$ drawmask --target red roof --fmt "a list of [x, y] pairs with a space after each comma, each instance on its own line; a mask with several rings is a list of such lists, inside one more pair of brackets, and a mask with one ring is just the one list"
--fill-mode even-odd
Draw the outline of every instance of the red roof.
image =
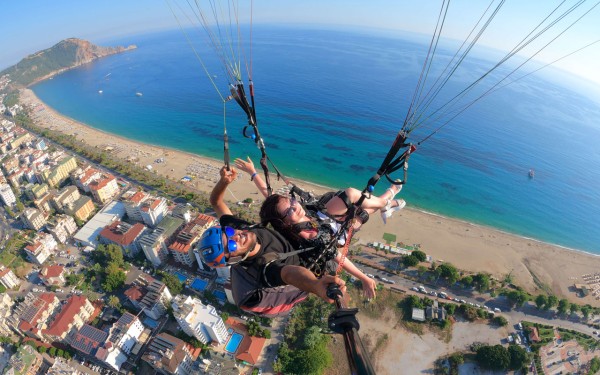
[[135, 285], [125, 291], [124, 294], [131, 300], [135, 301], [139, 301], [143, 298], [144, 294], [142, 291], [141, 287]]
[[136, 203], [140, 203], [145, 197], [146, 195], [144, 192], [140, 191], [139, 191], [133, 195], [129, 198], [129, 201]]
[[157, 198], [157, 199], [154, 200], [150, 206], [151, 209], [154, 210], [161, 204], [162, 200]]
[[180, 253], [184, 253], [187, 254], [189, 249], [192, 246], [188, 243], [184, 243], [177, 241], [176, 241], [169, 246], [169, 250], [175, 251]]
[[192, 222], [196, 223], [197, 224], [204, 225], [208, 223], [212, 223], [213, 221], [217, 220], [216, 218], [208, 215], [202, 214], [200, 213]]
[[236, 359], [247, 362], [253, 365], [257, 363], [261, 352], [264, 346], [266, 339], [264, 338], [254, 337], [246, 335], [242, 341], [237, 351]]
[[43, 246], [42, 245], [42, 243], [38, 241], [33, 244], [30, 244], [25, 247], [25, 249], [31, 251], [29, 252], [35, 253], [38, 251], [39, 247]]
[[101, 231], [100, 236], [112, 242], [123, 246], [127, 246], [131, 244], [142, 232], [145, 228], [143, 224], [137, 223], [132, 226], [125, 232], [123, 232], [121, 227], [122, 223], [121, 221], [115, 221]]
[[11, 271], [9, 268], [5, 268], [1, 270], [0, 271], [0, 278], [3, 277]]
[[541, 341], [537, 327], [531, 327], [530, 329], [530, 333], [529, 335], [530, 341], [537, 342]]
[[95, 169], [90, 167], [89, 169], [85, 171], [83, 175], [79, 179], [82, 184], [86, 184], [88, 180], [96, 174], [100, 172], [99, 171]]
[[40, 278], [44, 278], [46, 279], [59, 277], [64, 271], [64, 266], [56, 265], [52, 265], [50, 266], [45, 266], [40, 270], [39, 275]]
[[90, 185], [90, 189], [95, 190], [100, 190], [107, 186], [108, 184], [114, 180], [116, 181], [115, 177], [110, 175], [108, 177], [102, 178], [91, 183]]
[[73, 321], [75, 316], [80, 313], [81, 310], [87, 300], [86, 296], [80, 296], [74, 295], [69, 297], [66, 303], [62, 308], [59, 314], [55, 318], [48, 329], [44, 330], [43, 333], [55, 336], [60, 336], [67, 331], [68, 327]]

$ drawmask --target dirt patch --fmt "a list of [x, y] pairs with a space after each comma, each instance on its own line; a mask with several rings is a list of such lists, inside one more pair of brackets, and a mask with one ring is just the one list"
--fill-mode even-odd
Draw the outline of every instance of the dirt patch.
[[[377, 375], [399, 374], [398, 364], [402, 364], [402, 373], [413, 374], [429, 372], [433, 372], [434, 360], [457, 351], [466, 350], [474, 342], [482, 342], [488, 344], [497, 344], [508, 335], [508, 329], [493, 327], [485, 323], [456, 322], [451, 329], [452, 338], [447, 342], [443, 340], [448, 337], [440, 334], [438, 328], [429, 328], [428, 324], [423, 324], [422, 334], [416, 334], [407, 330], [403, 325], [397, 323], [395, 312], [389, 310], [384, 312], [383, 319], [374, 319], [359, 313], [358, 318], [361, 324], [359, 333], [368, 351], [372, 351], [371, 360]], [[334, 354], [334, 370], [327, 372], [328, 375], [348, 373], [340, 370], [341, 362], [346, 360], [344, 353], [340, 355]], [[343, 349], [342, 345], [337, 345], [336, 349]]]

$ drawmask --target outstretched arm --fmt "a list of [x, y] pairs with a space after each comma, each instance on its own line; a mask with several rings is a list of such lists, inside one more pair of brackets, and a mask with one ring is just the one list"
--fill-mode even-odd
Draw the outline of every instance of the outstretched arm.
[[215, 186], [212, 191], [209, 200], [212, 207], [219, 218], [224, 215], [231, 215], [232, 213], [228, 206], [226, 204], [224, 200], [224, 195], [227, 188], [237, 177], [237, 171], [231, 166], [229, 172], [225, 166], [221, 168], [220, 173], [221, 178], [220, 179]]
[[[361, 281], [363, 290], [363, 295], [368, 299], [372, 299], [376, 297], [376, 288], [377, 284], [374, 280], [367, 276], [360, 270], [347, 258], [346, 258], [343, 264], [343, 269], [347, 272]], [[336, 257], [336, 261], [339, 263], [341, 260], [341, 255], [339, 252]]]
[[329, 285], [333, 283], [338, 285], [341, 291], [345, 294], [346, 287], [344, 281], [338, 277], [330, 275], [326, 275], [319, 279], [309, 270], [301, 266], [287, 265], [283, 267], [281, 274], [281, 279], [287, 284], [295, 286], [299, 289], [316, 295], [329, 303], [335, 302], [327, 296], [327, 289]]
[[235, 159], [235, 165], [242, 171], [248, 173], [251, 177], [251, 179], [255, 184], [260, 193], [266, 198], [268, 197], [268, 192], [266, 184], [260, 175], [257, 173], [253, 163], [249, 156], [246, 161], [240, 158]]

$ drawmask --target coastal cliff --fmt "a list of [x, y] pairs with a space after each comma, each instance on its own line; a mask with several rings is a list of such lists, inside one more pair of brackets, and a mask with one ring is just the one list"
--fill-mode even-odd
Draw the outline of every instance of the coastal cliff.
[[27, 86], [48, 78], [69, 69], [86, 64], [96, 59], [137, 48], [133, 45], [126, 47], [103, 47], [95, 45], [87, 41], [75, 38], [70, 38], [64, 40], [49, 48], [27, 56], [15, 65], [2, 71], [0, 75], [8, 74], [13, 83], [23, 86]]

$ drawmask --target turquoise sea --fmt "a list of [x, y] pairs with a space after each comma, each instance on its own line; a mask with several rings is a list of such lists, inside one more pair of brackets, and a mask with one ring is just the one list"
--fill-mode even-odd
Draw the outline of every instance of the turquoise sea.
[[[559, 80], [551, 77], [569, 77], [549, 70], [507, 86], [478, 102], [423, 144], [410, 159], [409, 180], [402, 193], [410, 206], [571, 248], [600, 254], [600, 123], [600, 104], [571, 80]], [[355, 186], [362, 189], [381, 162], [403, 121], [416, 84], [427, 47], [421, 39], [344, 31], [265, 27], [255, 27], [253, 42], [253, 77], [255, 85], [257, 118], [270, 156], [284, 174], [335, 187]], [[177, 30], [106, 41], [103, 45], [138, 45], [137, 50], [101, 59], [36, 85], [32, 88], [42, 100], [61, 113], [99, 129], [132, 139], [222, 159], [223, 104], [181, 32]], [[234, 101], [227, 104], [227, 123], [232, 157], [250, 155], [257, 161], [260, 154], [254, 143], [240, 135], [246, 117]], [[478, 59], [470, 59], [448, 83], [450, 92], [463, 88], [490, 65], [485, 51], [480, 51]], [[212, 51], [202, 47], [198, 52], [225, 96], [227, 89]], [[417, 142], [434, 129], [430, 126], [415, 130], [411, 139]], [[389, 185], [383, 180], [377, 187], [380, 192]], [[528, 178], [529, 169], [535, 169], [535, 179]]]

